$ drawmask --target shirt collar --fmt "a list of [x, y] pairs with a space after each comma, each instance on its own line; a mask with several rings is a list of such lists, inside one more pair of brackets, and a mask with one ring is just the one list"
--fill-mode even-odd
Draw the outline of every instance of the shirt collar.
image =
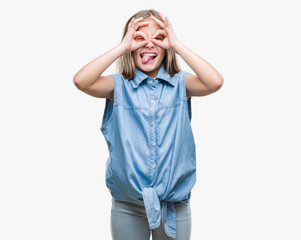
[[[175, 86], [175, 79], [170, 76], [166, 70], [164, 66], [164, 64], [163, 63], [159, 69], [156, 79], [160, 79], [166, 81], [172, 85], [173, 86]], [[136, 74], [132, 81], [131, 80], [133, 88], [138, 88], [138, 87], [142, 81], [143, 82], [145, 79], [149, 78], [149, 76], [136, 67]]]

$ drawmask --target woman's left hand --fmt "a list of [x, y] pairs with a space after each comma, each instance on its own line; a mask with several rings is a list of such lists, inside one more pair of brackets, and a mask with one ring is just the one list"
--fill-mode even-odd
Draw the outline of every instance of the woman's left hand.
[[[176, 47], [179, 42], [173, 30], [170, 22], [168, 18], [161, 13], [159, 13], [160, 17], [162, 18], [164, 22], [163, 22], [155, 17], [154, 16], [150, 17], [163, 29], [157, 31], [152, 37], [150, 40], [151, 41], [155, 44], [165, 49], [168, 49], [172, 50], [176, 52]], [[161, 40], [159, 37], [159, 36], [163, 36]]]

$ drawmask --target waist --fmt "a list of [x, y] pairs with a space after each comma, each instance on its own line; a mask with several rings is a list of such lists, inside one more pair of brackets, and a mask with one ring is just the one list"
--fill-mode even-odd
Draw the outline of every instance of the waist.
[[[121, 204], [125, 204], [131, 206], [129, 205], [134, 206], [146, 207], [145, 206], [143, 201], [139, 202], [125, 201], [115, 199], [117, 198], [112, 197], [112, 202], [120, 203]], [[179, 201], [171, 202], [169, 203], [173, 203], [175, 207], [176, 207], [189, 203], [189, 200], [185, 201]]]

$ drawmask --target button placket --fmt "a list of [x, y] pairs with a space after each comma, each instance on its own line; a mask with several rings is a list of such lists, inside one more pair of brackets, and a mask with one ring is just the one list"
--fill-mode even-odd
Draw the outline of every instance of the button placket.
[[157, 141], [156, 143], [157, 135], [157, 131], [155, 123], [155, 118], [157, 110], [157, 105], [156, 98], [157, 100], [156, 93], [156, 86], [155, 81], [157, 80], [150, 80], [148, 81], [150, 92], [149, 98], [150, 100], [150, 118], [151, 132], [150, 136], [151, 154], [151, 158], [149, 164], [150, 170], [149, 168], [150, 174], [149, 174], [152, 184], [150, 185], [153, 185], [155, 178], [156, 174], [157, 152]]

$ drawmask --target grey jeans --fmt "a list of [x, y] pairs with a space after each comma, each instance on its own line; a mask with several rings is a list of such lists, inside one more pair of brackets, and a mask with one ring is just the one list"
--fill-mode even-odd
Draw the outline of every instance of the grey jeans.
[[[156, 229], [150, 230], [146, 216], [145, 208], [143, 203], [132, 203], [119, 201], [112, 198], [111, 219], [111, 232], [113, 240], [149, 240], [151, 235], [153, 240], [175, 240], [172, 238], [168, 237], [165, 233], [163, 225], [161, 220], [161, 225]], [[186, 203], [179, 203], [175, 204], [176, 212], [176, 240], [189, 240], [191, 233], [191, 215], [190, 202]]]

